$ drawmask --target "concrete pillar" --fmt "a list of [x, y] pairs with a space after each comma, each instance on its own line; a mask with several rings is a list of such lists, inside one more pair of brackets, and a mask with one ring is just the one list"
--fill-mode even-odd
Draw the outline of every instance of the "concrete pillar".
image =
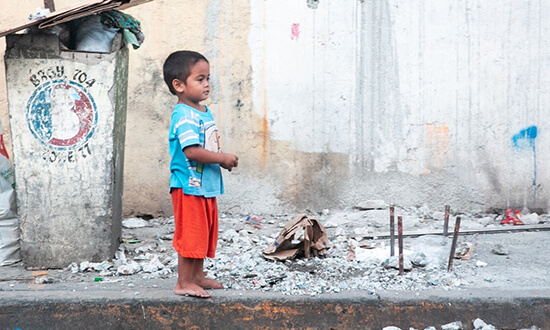
[[91, 261], [96, 262], [111, 259], [119, 244], [121, 229], [123, 164], [127, 97], [128, 51], [126, 47], [110, 53], [86, 53], [63, 50], [56, 35], [8, 35], [5, 57], [9, 110], [13, 149], [17, 200], [21, 231], [21, 252], [24, 263], [29, 266], [40, 267], [64, 267], [72, 262]]

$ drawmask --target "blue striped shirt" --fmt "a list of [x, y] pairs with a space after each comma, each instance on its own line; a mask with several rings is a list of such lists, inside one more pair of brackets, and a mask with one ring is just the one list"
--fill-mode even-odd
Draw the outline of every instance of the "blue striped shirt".
[[207, 107], [206, 112], [202, 112], [184, 104], [177, 104], [174, 109], [171, 119], [169, 138], [169, 149], [171, 158], [170, 167], [171, 172], [170, 183], [170, 188], [182, 188], [184, 193], [188, 195], [192, 195], [203, 196], [209, 198], [221, 195], [224, 191], [222, 178], [219, 164], [203, 164], [188, 160], [184, 154], [183, 149], [189, 146], [197, 145], [209, 151], [216, 152], [221, 152], [218, 129], [215, 124], [213, 116]]

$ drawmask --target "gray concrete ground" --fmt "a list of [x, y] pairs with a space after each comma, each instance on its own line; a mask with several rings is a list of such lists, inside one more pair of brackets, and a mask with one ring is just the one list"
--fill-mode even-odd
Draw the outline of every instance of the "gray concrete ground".
[[[256, 329], [279, 328], [354, 329], [380, 329], [391, 326], [407, 329], [424, 329], [432, 325], [438, 329], [474, 329], [474, 321], [478, 318], [499, 329], [550, 329], [550, 234], [546, 215], [538, 217], [538, 223], [523, 227], [500, 225], [499, 215], [461, 215], [464, 223], [458, 245], [468, 243], [473, 247], [469, 260], [453, 259], [453, 269], [448, 273], [447, 268], [450, 239], [433, 233], [442, 232], [439, 215], [424, 216], [420, 210], [398, 210], [405, 218], [405, 249], [410, 257], [420, 251], [432, 258], [427, 266], [413, 268], [400, 277], [397, 269], [383, 267], [377, 256], [388, 251], [387, 210], [352, 210], [317, 215], [326, 226], [331, 244], [330, 252], [325, 258], [299, 259], [282, 263], [263, 260], [260, 252], [288, 220], [288, 216], [261, 216], [261, 228], [251, 226], [244, 216], [222, 216], [217, 257], [206, 265], [210, 276], [216, 278], [230, 289], [210, 291], [212, 298], [205, 300], [176, 296], [172, 292], [175, 282], [174, 257], [169, 236], [174, 227], [171, 219], [153, 219], [145, 222], [145, 227], [124, 228], [122, 249], [126, 263], [140, 262], [140, 269], [130, 275], [118, 274], [115, 268], [122, 267], [120, 258], [109, 261], [111, 268], [95, 270], [85, 262], [62, 269], [26, 269], [23, 263], [0, 267], [0, 329], [156, 329], [167, 328]], [[354, 246], [355, 260], [349, 259], [350, 246]], [[160, 265], [151, 271], [147, 268], [158, 261]]]

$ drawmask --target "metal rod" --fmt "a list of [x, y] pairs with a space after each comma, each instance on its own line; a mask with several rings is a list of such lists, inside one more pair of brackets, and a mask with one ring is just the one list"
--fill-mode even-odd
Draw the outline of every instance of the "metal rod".
[[390, 255], [393, 256], [395, 255], [394, 247], [395, 243], [395, 221], [394, 210], [394, 206], [391, 206], [390, 209]]
[[456, 246], [457, 241], [460, 228], [461, 217], [457, 217], [456, 219], [454, 232], [449, 259], [448, 266], [448, 271], [451, 271], [455, 252]]
[[54, 0], [44, 0], [44, 5], [46, 9], [50, 9], [50, 12], [54, 12], [55, 11], [55, 7]]
[[398, 215], [398, 235], [399, 255], [399, 275], [403, 275], [404, 270], [403, 259], [403, 234], [402, 217]]
[[449, 219], [450, 207], [451, 206], [447, 205], [445, 207], [444, 225], [444, 237], [447, 237], [448, 235], [448, 227]]
[[[461, 235], [492, 234], [523, 232], [529, 232], [550, 231], [550, 224], [539, 224], [535, 225], [507, 226], [500, 226], [496, 228], [465, 229], [460, 232]], [[352, 234], [347, 237], [359, 239], [390, 239], [389, 235], [384, 232], [373, 234]], [[427, 235], [442, 235], [441, 230], [434, 231], [426, 230], [420, 230], [418, 231], [404, 232], [403, 236], [411, 238]]]

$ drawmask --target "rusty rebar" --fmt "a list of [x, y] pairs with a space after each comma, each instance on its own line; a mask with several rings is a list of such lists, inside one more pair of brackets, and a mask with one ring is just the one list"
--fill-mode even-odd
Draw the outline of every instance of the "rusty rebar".
[[398, 230], [399, 260], [399, 275], [403, 275], [404, 271], [403, 258], [404, 260], [403, 251], [403, 232], [402, 217], [398, 215]]
[[448, 225], [449, 221], [450, 207], [451, 206], [447, 205], [445, 207], [444, 225], [444, 237], [447, 237], [448, 235]]
[[390, 255], [393, 256], [395, 255], [394, 247], [395, 243], [395, 221], [394, 210], [394, 206], [390, 206]]
[[461, 217], [460, 219], [459, 215], [456, 219], [454, 232], [449, 259], [448, 266], [448, 271], [451, 271], [455, 252], [456, 246], [457, 241], [460, 228]]

